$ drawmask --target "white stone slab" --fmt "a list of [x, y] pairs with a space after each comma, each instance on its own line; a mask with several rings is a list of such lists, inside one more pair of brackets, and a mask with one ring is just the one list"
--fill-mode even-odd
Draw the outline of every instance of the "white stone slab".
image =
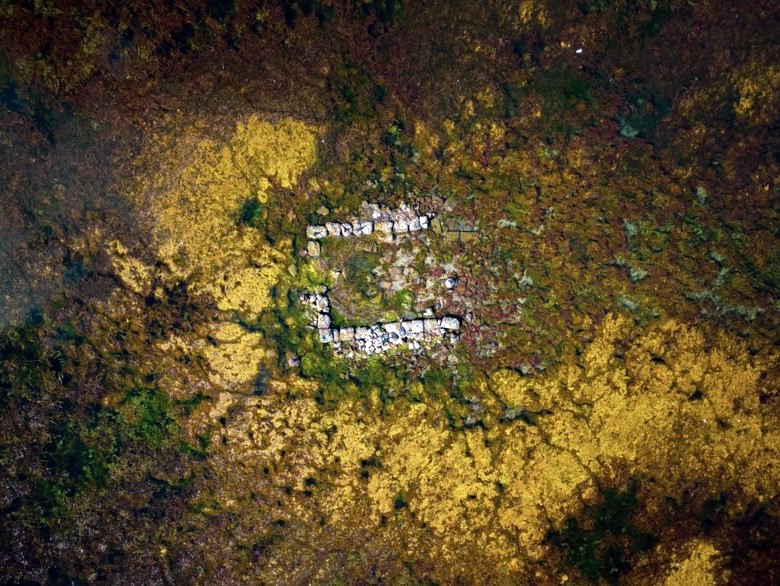
[[453, 317], [443, 317], [440, 323], [442, 329], [446, 330], [455, 331], [459, 330], [460, 326], [460, 323], [458, 319]]
[[330, 329], [318, 329], [319, 339], [322, 344], [328, 343], [332, 343], [333, 339], [332, 333]]
[[421, 225], [418, 217], [415, 217], [410, 220], [409, 225], [409, 230], [410, 232], [417, 231], [421, 230]]
[[326, 227], [328, 236], [337, 237], [341, 237], [341, 224], [334, 222], [327, 222], [325, 226]]
[[331, 319], [329, 314], [325, 313], [320, 313], [317, 318], [317, 325], [318, 329], [330, 328], [331, 323]]
[[421, 318], [416, 320], [411, 320], [409, 330], [412, 334], [422, 334], [424, 331], [424, 322]]
[[353, 327], [349, 327], [339, 329], [339, 337], [340, 341], [345, 342], [350, 342], [354, 340], [355, 336], [355, 331]]
[[397, 234], [403, 233], [407, 233], [409, 230], [409, 224], [407, 220], [403, 218], [397, 218], [393, 224], [393, 232]]

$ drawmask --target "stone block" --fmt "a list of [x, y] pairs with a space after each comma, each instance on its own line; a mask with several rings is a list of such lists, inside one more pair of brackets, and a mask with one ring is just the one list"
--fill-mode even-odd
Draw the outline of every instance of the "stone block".
[[318, 329], [330, 328], [331, 323], [331, 319], [329, 313], [320, 313], [317, 318], [317, 325]]
[[442, 329], [452, 331], [457, 331], [460, 327], [460, 323], [458, 319], [454, 317], [445, 317], [441, 319], [440, 325]]
[[328, 236], [335, 237], [341, 237], [341, 224], [334, 222], [327, 222], [325, 226], [326, 227]]
[[342, 223], [340, 226], [341, 232], [342, 237], [347, 237], [352, 236], [352, 235], [354, 231], [353, 229], [353, 225], [350, 223]]
[[357, 327], [355, 330], [355, 340], [366, 340], [370, 338], [371, 332], [370, 328], [366, 327]]
[[402, 218], [397, 218], [393, 224], [393, 232], [397, 234], [406, 233], [409, 231], [409, 223], [406, 219]]
[[333, 342], [332, 330], [325, 328], [318, 330], [319, 338], [320, 342], [324, 344]]
[[424, 230], [429, 228], [430, 224], [429, 225], [429, 220], [427, 216], [419, 216], [418, 221], [422, 230], [423, 229]]
[[328, 235], [327, 227], [323, 226], [313, 225], [315, 226], [307, 226], [306, 230], [307, 238], [314, 240], [318, 240]]
[[409, 222], [409, 230], [410, 232], [417, 231], [421, 230], [421, 225], [419, 219], [419, 217], [413, 217]]
[[424, 319], [424, 333], [432, 335], [440, 335], [440, 320], [434, 318]]
[[318, 258], [321, 253], [321, 247], [319, 242], [315, 240], [309, 240], [307, 246], [307, 255], [313, 258]]
[[347, 327], [339, 329], [339, 337], [340, 341], [345, 342], [352, 342], [355, 337], [355, 329], [351, 327]]
[[415, 320], [411, 320], [409, 330], [412, 334], [422, 334], [424, 331], [424, 320], [420, 319]]
[[389, 334], [394, 334], [398, 335], [400, 332], [400, 322], [390, 322], [384, 324], [384, 330]]
[[387, 235], [391, 235], [393, 231], [393, 223], [390, 221], [379, 221], [374, 223], [374, 229], [377, 233]]

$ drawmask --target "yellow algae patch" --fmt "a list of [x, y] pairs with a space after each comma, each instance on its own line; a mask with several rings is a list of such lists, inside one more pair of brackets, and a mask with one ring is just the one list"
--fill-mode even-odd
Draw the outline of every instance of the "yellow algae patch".
[[770, 125], [776, 118], [776, 113], [780, 104], [780, 67], [773, 65], [765, 65], [752, 63], [743, 68], [732, 76], [732, 80], [739, 93], [739, 97], [734, 106], [737, 116], [741, 119], [756, 125]]
[[670, 572], [664, 581], [664, 586], [713, 586], [717, 583], [728, 579], [728, 571], [725, 575], [721, 573], [716, 574], [716, 566], [720, 553], [711, 543], [700, 540], [696, 540], [689, 544], [690, 552], [687, 558], [679, 562], [672, 564]]
[[207, 139], [196, 129], [185, 129], [175, 142], [166, 137], [159, 138], [159, 176], [148, 181], [139, 203], [145, 206], [153, 226], [158, 255], [176, 277], [189, 280], [193, 292], [212, 294], [221, 309], [256, 312], [265, 307], [268, 301], [267, 293], [282, 271], [283, 251], [276, 251], [268, 245], [261, 230], [242, 227], [239, 220], [243, 204], [253, 198], [270, 206], [268, 191], [274, 183], [288, 189], [316, 159], [316, 130], [302, 122], [286, 119], [274, 124], [252, 115], [247, 122], [238, 124], [233, 136], [226, 141]]
[[217, 343], [213, 345], [207, 345], [203, 347], [203, 352], [207, 359], [211, 368], [210, 379], [217, 385], [227, 388], [244, 385], [253, 381], [257, 374], [260, 361], [266, 357], [268, 352], [263, 346], [263, 338], [261, 334], [246, 332], [239, 324], [229, 323], [218, 324], [212, 335]]
[[523, 25], [533, 24], [537, 24], [543, 28], [549, 27], [550, 20], [546, 10], [540, 3], [533, 0], [522, 0], [519, 4], [518, 13], [520, 21]]
[[[584, 503], [598, 502], [598, 487], [622, 486], [631, 476], [655, 498], [678, 498], [678, 491], [693, 484], [710, 495], [731, 494], [728, 513], [738, 515], [750, 501], [776, 498], [780, 481], [780, 464], [776, 425], [771, 425], [756, 399], [763, 372], [772, 367], [777, 357], [752, 357], [737, 340], [724, 334], [707, 338], [699, 330], [671, 320], [642, 331], [629, 320], [610, 316], [593, 342], [577, 360], [539, 377], [522, 377], [510, 371], [494, 372], [487, 386], [508, 407], [525, 409], [534, 414], [532, 421], [496, 422], [483, 428], [452, 429], [436, 403], [345, 401], [337, 411], [324, 412], [314, 399], [315, 383], [293, 378], [272, 383], [273, 390], [264, 397], [239, 400], [247, 407], [226, 429], [231, 462], [245, 475], [268, 469], [275, 487], [291, 487], [289, 512], [305, 523], [323, 521], [335, 531], [351, 535], [366, 532], [398, 540], [405, 556], [439, 560], [435, 573], [446, 582], [486, 565], [508, 573], [524, 571], [530, 561], [543, 559], [549, 552], [548, 531], [579, 512]], [[703, 577], [713, 550], [699, 548], [669, 574], [684, 579], [696, 570]], [[690, 399], [691, 389], [699, 390], [702, 398]], [[652, 486], [643, 486], [642, 479], [653, 477]], [[628, 476], [609, 476], [615, 468]], [[306, 478], [316, 478], [316, 485], [306, 485]]]
[[107, 247], [107, 251], [110, 257], [115, 270], [122, 283], [132, 291], [141, 295], [148, 295], [151, 287], [152, 269], [128, 254], [128, 250], [122, 243], [117, 240], [112, 240]]
[[[289, 189], [316, 160], [316, 129], [298, 121], [285, 119], [273, 124], [253, 115], [244, 123], [239, 123], [232, 135], [226, 139], [207, 138], [198, 123], [178, 124], [181, 132], [154, 137], [152, 146], [138, 162], [140, 170], [138, 192], [132, 196], [151, 226], [158, 259], [168, 268], [169, 278], [187, 282], [190, 293], [214, 297], [218, 309], [253, 317], [268, 305], [270, 291], [289, 262], [289, 242], [281, 238], [274, 248], [268, 243], [262, 230], [241, 224], [240, 219], [246, 202], [256, 201], [261, 205], [274, 206], [268, 192], [274, 184]], [[217, 344], [197, 346], [207, 358], [211, 370], [210, 381], [223, 388], [250, 383], [257, 374], [258, 365], [266, 356], [261, 336], [221, 323], [212, 334]], [[143, 266], [129, 258], [118, 242], [110, 251], [118, 274], [132, 289], [140, 292], [146, 288]]]

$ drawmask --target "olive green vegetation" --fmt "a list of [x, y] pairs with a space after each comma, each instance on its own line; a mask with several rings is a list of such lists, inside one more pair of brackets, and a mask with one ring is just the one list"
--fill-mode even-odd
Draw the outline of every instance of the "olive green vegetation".
[[547, 536], [550, 542], [562, 551], [568, 564], [576, 568], [590, 583], [597, 583], [602, 580], [612, 583], [618, 583], [622, 575], [631, 568], [631, 560], [637, 554], [650, 550], [658, 540], [653, 535], [639, 530], [634, 523], [634, 516], [638, 513], [636, 487], [632, 484], [622, 489], [606, 488], [601, 495], [601, 503], [595, 506], [586, 507], [579, 518], [568, 518], [561, 529], [552, 531]]
[[[205, 398], [201, 394], [184, 401], [173, 401], [156, 383], [154, 374], [141, 372], [125, 361], [126, 356], [94, 353], [93, 343], [69, 320], [56, 325], [44, 314], [35, 314], [28, 324], [6, 330], [0, 345], [0, 406], [9, 416], [5, 419], [6, 437], [0, 457], [0, 468], [32, 487], [29, 493], [18, 495], [5, 512], [26, 526], [46, 526], [71, 514], [71, 505], [80, 495], [105, 492], [120, 478], [128, 479], [128, 471], [141, 459], [153, 458], [159, 462], [174, 458], [203, 458], [208, 448], [208, 437], [198, 437], [198, 446], [193, 447], [180, 436], [177, 422]], [[101, 377], [111, 383], [102, 399], [85, 391], [89, 382], [84, 375]], [[140, 471], [150, 466], [151, 459]], [[91, 360], [97, 355], [97, 364]]]

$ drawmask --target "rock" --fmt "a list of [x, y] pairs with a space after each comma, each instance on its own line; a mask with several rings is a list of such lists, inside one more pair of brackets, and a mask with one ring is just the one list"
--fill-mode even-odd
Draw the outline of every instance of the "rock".
[[409, 224], [407, 220], [403, 218], [397, 218], [393, 224], [393, 232], [397, 234], [406, 233], [409, 231]]
[[424, 319], [424, 333], [432, 335], [438, 335], [441, 333], [440, 326], [440, 320], [434, 318]]
[[328, 297], [324, 295], [318, 295], [315, 300], [315, 305], [317, 309], [321, 312], [325, 312], [329, 310], [330, 303]]
[[398, 335], [400, 331], [400, 326], [399, 322], [391, 322], [383, 324], [384, 330], [389, 334], [394, 334]]
[[355, 230], [355, 233], [361, 235], [369, 235], [373, 233], [374, 229], [374, 223], [370, 221], [359, 222], [359, 230]]
[[447, 289], [453, 289], [455, 286], [457, 282], [457, 278], [449, 278], [445, 279], [444, 284]]
[[334, 222], [327, 222], [325, 226], [327, 231], [327, 235], [334, 237], [341, 237], [341, 224]]
[[424, 230], [429, 228], [430, 224], [429, 225], [429, 220], [427, 216], [419, 216], [418, 221], [422, 230], [423, 229]]
[[355, 330], [355, 340], [367, 340], [370, 336], [370, 329], [366, 327], [357, 327]]
[[320, 313], [317, 318], [317, 325], [318, 329], [329, 328], [331, 324], [331, 319], [329, 313]]
[[353, 225], [350, 223], [343, 223], [340, 225], [341, 235], [344, 237], [348, 237], [353, 235]]
[[422, 334], [424, 331], [424, 320], [420, 319], [410, 321], [409, 331], [413, 334]]
[[445, 317], [441, 319], [440, 325], [442, 329], [452, 331], [457, 331], [460, 327], [460, 323], [458, 319], [454, 317]]
[[355, 337], [355, 329], [351, 327], [348, 327], [339, 329], [339, 337], [340, 341], [345, 342], [352, 342]]
[[306, 231], [307, 236], [309, 239], [316, 240], [323, 238], [328, 235], [327, 227], [323, 226], [318, 226], [307, 226]]
[[445, 227], [442, 221], [438, 218], [434, 218], [431, 222], [431, 227], [434, 232], [439, 235], [443, 234], [445, 230]]
[[321, 216], [326, 216], [330, 213], [329, 209], [325, 206], [324, 205], [317, 209], [316, 213]]
[[419, 217], [414, 217], [416, 218], [411, 219], [409, 223], [409, 230], [410, 232], [414, 231], [418, 231], [421, 230], [421, 226], [420, 222]]
[[320, 342], [324, 344], [333, 342], [333, 338], [332, 333], [330, 329], [318, 329], [319, 338]]
[[379, 235], [381, 239], [386, 240], [392, 240], [393, 227], [393, 223], [389, 221], [378, 221], [374, 223], [374, 231]]
[[315, 240], [309, 240], [307, 246], [307, 253], [310, 257], [314, 258], [318, 258], [321, 253], [321, 246], [319, 242]]

